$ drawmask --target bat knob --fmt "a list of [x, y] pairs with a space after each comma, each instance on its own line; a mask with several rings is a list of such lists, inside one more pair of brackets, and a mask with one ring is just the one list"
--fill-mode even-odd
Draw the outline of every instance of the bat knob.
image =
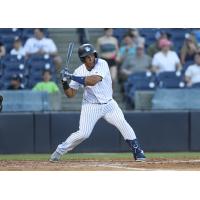
[[64, 76], [63, 81], [67, 81], [67, 78], [65, 77]]

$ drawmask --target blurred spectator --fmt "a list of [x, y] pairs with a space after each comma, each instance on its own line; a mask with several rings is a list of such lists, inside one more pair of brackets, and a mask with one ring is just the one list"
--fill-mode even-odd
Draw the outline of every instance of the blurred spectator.
[[0, 40], [0, 58], [6, 55], [6, 50], [4, 45]]
[[152, 60], [150, 56], [146, 55], [144, 49], [144, 45], [142, 44], [138, 44], [136, 50], [136, 54], [133, 56], [131, 56], [127, 57], [127, 58], [122, 65], [121, 68], [120, 72], [122, 80], [126, 80], [128, 76], [136, 72], [140, 72], [150, 70], [151, 68], [151, 62]]
[[200, 87], [200, 52], [198, 53], [196, 53], [195, 56], [195, 64], [189, 66], [186, 71], [185, 74], [185, 79], [187, 83], [188, 88], [189, 87], [193, 86], [197, 84], [199, 84]]
[[21, 79], [20, 75], [16, 74], [15, 74], [11, 77], [11, 80], [10, 84], [7, 89], [10, 90], [20, 90], [24, 89], [21, 84]]
[[167, 39], [161, 39], [159, 42], [159, 46], [161, 50], [157, 53], [154, 56], [152, 61], [153, 71], [157, 73], [163, 72], [166, 71], [173, 71], [180, 70], [181, 68], [180, 60], [176, 52], [175, 51], [171, 51], [170, 48], [172, 43]]
[[164, 38], [169, 39], [169, 35], [166, 33], [162, 31], [158, 31], [157, 33], [156, 31], [155, 37], [156, 41], [149, 46], [147, 50], [147, 54], [151, 57], [153, 57], [156, 53], [160, 51], [159, 42], [160, 40]]
[[35, 54], [44, 55], [44, 54], [48, 54], [54, 58], [54, 61], [57, 68], [60, 68], [62, 63], [62, 61], [60, 56], [58, 56], [58, 53], [57, 48], [53, 40], [45, 37], [44, 30], [41, 28], [38, 28], [34, 29], [34, 37], [28, 39], [25, 44], [24, 47], [25, 51], [27, 56]]
[[76, 29], [79, 39], [79, 44], [82, 45], [82, 44], [89, 43], [89, 39], [88, 30], [85, 28], [77, 28], [77, 31]]
[[14, 40], [13, 44], [13, 48], [10, 52], [11, 55], [21, 56], [25, 56], [25, 51], [23, 47], [21, 39], [18, 37], [17, 36]]
[[51, 72], [48, 70], [44, 70], [43, 74], [42, 75], [43, 81], [40, 82], [35, 85], [33, 89], [35, 91], [47, 91], [49, 93], [59, 92], [59, 89], [55, 82], [51, 81]]
[[105, 28], [104, 31], [105, 35], [99, 38], [98, 37], [97, 44], [97, 51], [99, 52], [99, 56], [107, 61], [110, 69], [111, 75], [114, 84], [114, 81], [115, 83], [117, 77], [117, 73], [116, 58], [118, 50], [118, 42], [116, 38], [112, 36], [113, 34], [113, 29], [111, 28]]
[[141, 36], [140, 35], [139, 30], [135, 28], [131, 28], [133, 29], [129, 29], [128, 32], [130, 34], [133, 36], [136, 44], [143, 44], [144, 46], [145, 42], [145, 38]]
[[135, 54], [136, 50], [136, 45], [133, 35], [129, 34], [126, 34], [123, 39], [124, 43], [124, 45], [120, 47], [117, 57], [117, 59], [116, 59], [118, 64], [121, 65], [128, 56], [132, 56], [132, 58]]
[[180, 55], [181, 63], [184, 64], [185, 64], [186, 61], [189, 61], [194, 60], [195, 53], [196, 53], [198, 49], [198, 45], [196, 41], [194, 36], [188, 33], [186, 34], [185, 35], [185, 39], [183, 45], [181, 49]]

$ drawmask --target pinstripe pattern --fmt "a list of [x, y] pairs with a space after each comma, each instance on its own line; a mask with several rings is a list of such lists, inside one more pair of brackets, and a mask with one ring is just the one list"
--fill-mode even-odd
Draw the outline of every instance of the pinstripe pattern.
[[[74, 148], [90, 136], [94, 127], [96, 123], [100, 118], [104, 118], [107, 122], [113, 125], [120, 131], [123, 136], [125, 140], [132, 140], [136, 139], [136, 135], [135, 135], [134, 131], [125, 119], [122, 111], [119, 107], [115, 100], [112, 99], [112, 83], [110, 74], [109, 69], [107, 63], [103, 60], [99, 58], [98, 64], [92, 69], [94, 70], [89, 71], [82, 65], [76, 70], [74, 74], [81, 76], [97, 75], [97, 74], [103, 77], [102, 81], [98, 83], [94, 86], [89, 86], [85, 87], [83, 98], [83, 102], [81, 112], [79, 126], [79, 130], [71, 134], [66, 140], [66, 141], [59, 145], [56, 150], [58, 152], [62, 155], [66, 153]], [[73, 81], [70, 83], [70, 87], [75, 88], [73, 89], [78, 89], [80, 85]], [[99, 103], [105, 103], [103, 104], [97, 104]]]

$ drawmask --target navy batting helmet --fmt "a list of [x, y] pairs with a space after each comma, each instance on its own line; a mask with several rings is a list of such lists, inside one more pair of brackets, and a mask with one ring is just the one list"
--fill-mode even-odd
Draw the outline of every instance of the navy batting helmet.
[[96, 58], [98, 57], [97, 53], [94, 47], [92, 46], [94, 45], [88, 44], [84, 44], [80, 46], [78, 50], [78, 54], [81, 61], [84, 62], [84, 58], [89, 55], [94, 54]]

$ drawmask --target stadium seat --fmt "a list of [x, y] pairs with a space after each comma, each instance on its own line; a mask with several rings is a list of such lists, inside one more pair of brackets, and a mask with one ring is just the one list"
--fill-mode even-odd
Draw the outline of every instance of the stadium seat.
[[28, 73], [28, 69], [25, 64], [20, 62], [19, 60], [19, 62], [15, 61], [17, 62], [8, 61], [4, 61], [3, 63], [4, 73], [11, 74], [16, 73], [20, 73], [24, 75], [25, 76], [27, 76], [29, 72]]
[[6, 49], [6, 52], [9, 53], [13, 47], [13, 43], [16, 36], [14, 35], [2, 35], [1, 34], [0, 39], [3, 43]]
[[126, 81], [124, 85], [125, 97], [127, 101], [132, 102], [134, 98], [135, 91], [138, 90], [153, 90], [155, 89], [157, 84], [156, 81], [155, 75], [150, 72], [139, 72], [130, 76], [127, 81]]
[[193, 84], [191, 88], [200, 88], [200, 83], [196, 83], [194, 84]]
[[23, 56], [19, 56], [7, 54], [3, 59], [4, 62], [9, 61], [13, 62], [17, 62], [24, 63], [25, 60]]
[[157, 79], [159, 83], [159, 87], [162, 88], [184, 88], [185, 86], [184, 80], [183, 78], [183, 74], [179, 71], [175, 72], [163, 72], [158, 75]]
[[13, 28], [0, 28], [0, 37], [1, 35], [5, 35], [20, 36], [21, 34], [21, 29]]

